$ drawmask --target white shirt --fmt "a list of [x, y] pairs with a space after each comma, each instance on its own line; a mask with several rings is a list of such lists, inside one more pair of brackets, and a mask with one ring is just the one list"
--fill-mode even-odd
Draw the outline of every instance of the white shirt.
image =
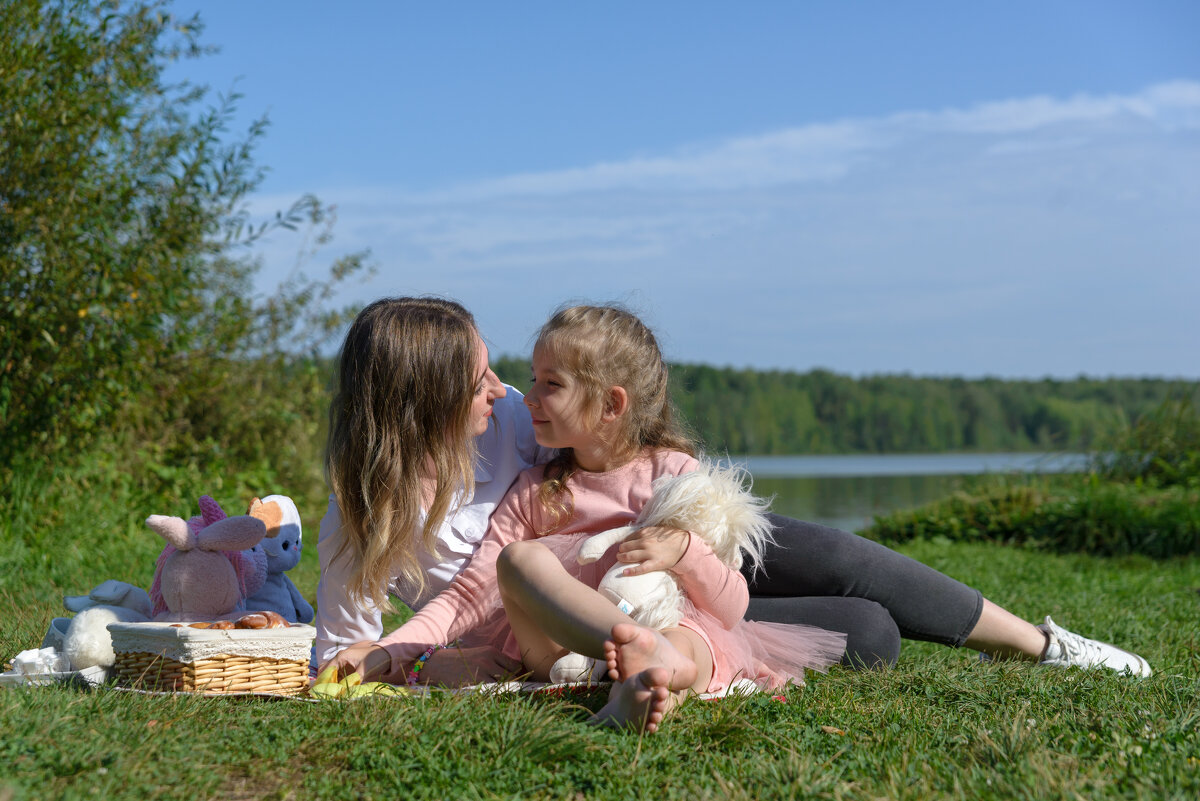
[[[388, 590], [415, 610], [443, 590], [470, 560], [487, 530], [489, 517], [519, 473], [528, 467], [548, 461], [555, 452], [536, 445], [528, 411], [524, 407], [522, 393], [507, 386], [507, 395], [493, 404], [493, 421], [486, 432], [477, 438], [478, 458], [475, 467], [475, 488], [472, 497], [463, 501], [459, 498], [437, 532], [437, 556], [418, 549], [418, 559], [427, 579], [426, 591], [418, 597], [411, 587], [402, 586], [394, 579]], [[341, 649], [359, 641], [379, 639], [383, 632], [380, 612], [376, 609], [362, 610], [352, 602], [347, 589], [351, 574], [348, 554], [337, 560], [333, 558], [342, 543], [342, 522], [338, 505], [331, 494], [327, 511], [321, 522], [317, 546], [321, 573], [317, 590], [316, 633], [314, 656], [317, 664], [324, 663]], [[422, 509], [419, 524], [424, 525], [425, 513]]]

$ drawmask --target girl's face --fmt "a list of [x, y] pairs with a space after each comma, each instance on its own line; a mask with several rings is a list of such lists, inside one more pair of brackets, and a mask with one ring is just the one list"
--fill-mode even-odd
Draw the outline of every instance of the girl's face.
[[531, 414], [536, 440], [541, 446], [553, 448], [574, 448], [577, 452], [591, 450], [597, 442], [595, 427], [585, 418], [583, 389], [571, 375], [561, 369], [553, 355], [542, 348], [535, 347], [532, 362], [531, 384], [524, 401]]
[[489, 366], [488, 349], [480, 336], [476, 332], [476, 354], [475, 373], [477, 377], [477, 385], [470, 412], [469, 423], [471, 433], [475, 436], [481, 435], [487, 431], [495, 400], [506, 396], [506, 389]]

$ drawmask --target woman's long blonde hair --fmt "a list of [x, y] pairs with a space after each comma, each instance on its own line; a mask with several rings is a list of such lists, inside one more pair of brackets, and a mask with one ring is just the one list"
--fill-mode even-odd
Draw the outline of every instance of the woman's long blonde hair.
[[[387, 587], [398, 571], [401, 581], [422, 595], [428, 583], [418, 561], [418, 547], [435, 554], [436, 534], [459, 490], [468, 495], [473, 491], [475, 443], [467, 421], [479, 377], [475, 375], [477, 330], [472, 315], [458, 303], [438, 298], [392, 298], [375, 301], [360, 312], [347, 334], [339, 358], [336, 392], [331, 406], [326, 465], [327, 478], [342, 515], [344, 540], [336, 558], [348, 555], [352, 562], [349, 596], [356, 603], [391, 611]], [[437, 482], [424, 525], [420, 525], [423, 477]]]
[[[584, 406], [581, 411], [585, 421], [599, 423], [610, 388], [621, 386], [628, 396], [628, 411], [621, 416], [611, 445], [615, 452], [632, 458], [649, 448], [675, 450], [696, 456], [695, 441], [678, 422], [670, 398], [668, 369], [654, 334], [636, 315], [617, 305], [581, 305], [560, 309], [539, 331], [535, 347], [553, 355], [559, 367], [581, 385]], [[545, 480], [539, 489], [539, 500], [552, 516], [551, 531], [570, 519], [572, 499], [566, 482], [578, 469], [572, 449], [563, 449], [546, 467]]]

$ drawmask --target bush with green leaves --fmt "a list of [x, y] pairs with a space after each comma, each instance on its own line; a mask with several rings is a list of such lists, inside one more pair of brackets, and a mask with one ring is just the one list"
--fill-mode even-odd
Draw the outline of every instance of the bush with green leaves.
[[[275, 297], [255, 302], [252, 279], [259, 266], [246, 246], [268, 230], [311, 225], [319, 245], [327, 241], [331, 212], [310, 196], [268, 221], [251, 225], [244, 201], [263, 176], [252, 153], [267, 124], [260, 119], [241, 137], [228, 135], [236, 94], [208, 106], [206, 88], [167, 84], [163, 72], [174, 59], [202, 55], [200, 20], [177, 21], [160, 2], [115, 3], [104, 0], [5, 0], [0, 12], [0, 320], [0, 464], [68, 457], [94, 442], [135, 452], [146, 465], [169, 469], [173, 462], [227, 458], [236, 466], [262, 460], [300, 435], [313, 438], [312, 408], [325, 389], [312, 376], [316, 347], [345, 322], [346, 313], [324, 311], [336, 284], [364, 266], [365, 253], [344, 257], [324, 282], [297, 276]], [[294, 403], [290, 380], [299, 377], [302, 402]]]
[[865, 535], [889, 544], [935, 538], [953, 541], [986, 541], [1108, 556], [1137, 554], [1158, 559], [1200, 553], [1200, 415], [1187, 393], [1168, 399], [1133, 425], [1122, 427], [1105, 440], [1110, 447], [1093, 455], [1091, 472], [1085, 475], [1000, 483], [975, 493], [962, 492], [923, 507], [877, 517]]

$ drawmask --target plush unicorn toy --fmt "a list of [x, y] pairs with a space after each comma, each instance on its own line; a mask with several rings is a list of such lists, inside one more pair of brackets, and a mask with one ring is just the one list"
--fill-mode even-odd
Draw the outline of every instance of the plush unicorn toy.
[[[703, 460], [696, 471], [678, 476], [663, 476], [654, 482], [652, 496], [633, 524], [598, 534], [584, 541], [579, 549], [578, 560], [583, 565], [597, 560], [609, 549], [639, 529], [652, 526], [662, 526], [690, 531], [708, 544], [723, 563], [734, 569], [741, 568], [745, 553], [756, 566], [761, 558], [763, 546], [770, 541], [771, 525], [764, 515], [769, 502], [754, 496], [744, 487], [745, 471], [738, 466], [726, 468]], [[631, 565], [617, 562], [602, 578], [598, 590], [638, 623], [659, 630], [677, 625], [683, 617], [683, 594], [671, 572], [659, 571], [633, 576], [621, 575]], [[552, 682], [599, 681], [605, 677], [605, 665], [573, 652], [559, 659], [549, 673]]]
[[186, 520], [154, 514], [146, 519], [147, 525], [167, 541], [156, 563], [156, 571], [150, 593], [155, 619], [173, 621], [212, 620], [245, 610], [245, 600], [263, 587], [267, 574], [267, 556], [257, 544], [267, 535], [266, 525], [253, 515], [228, 517], [214, 499], [203, 495], [199, 502], [202, 515]]

